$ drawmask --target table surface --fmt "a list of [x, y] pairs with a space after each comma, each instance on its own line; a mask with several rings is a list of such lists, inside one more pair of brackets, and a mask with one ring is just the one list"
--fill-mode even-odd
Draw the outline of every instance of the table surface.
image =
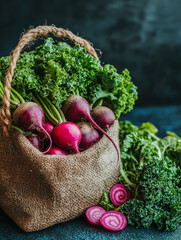
[[[65, 223], [58, 224], [47, 229], [36, 232], [30, 233], [25, 233], [18, 227], [13, 223], [9, 217], [4, 214], [2, 210], [0, 210], [0, 240], [123, 240], [154, 240], [181, 240], [181, 223], [177, 230], [173, 232], [165, 232], [159, 231], [155, 228], [151, 227], [148, 229], [139, 228], [141, 229], [136, 229], [128, 225], [123, 231], [114, 233], [107, 231], [100, 227], [96, 227], [89, 224], [86, 220], [84, 216]], [[139, 125], [143, 122], [150, 121], [158, 127], [159, 131], [159, 136], [163, 137], [166, 131], [174, 131], [181, 136], [181, 106], [170, 106], [166, 107], [135, 107], [133, 111], [120, 118], [120, 120], [130, 120], [133, 124]]]

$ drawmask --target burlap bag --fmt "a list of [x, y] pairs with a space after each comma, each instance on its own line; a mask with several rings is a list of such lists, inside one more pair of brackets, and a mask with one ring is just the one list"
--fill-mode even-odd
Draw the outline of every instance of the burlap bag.
[[[0, 206], [11, 219], [22, 229], [27, 232], [43, 229], [52, 225], [66, 221], [82, 215], [87, 208], [98, 203], [104, 191], [109, 190], [112, 185], [116, 183], [119, 175], [119, 165], [117, 162], [117, 154], [111, 142], [104, 136], [103, 136], [99, 142], [89, 149], [79, 154], [75, 154], [66, 156], [53, 156], [45, 155], [40, 152], [18, 131], [11, 128], [11, 115], [9, 109], [9, 92], [16, 63], [20, 53], [24, 46], [36, 37], [40, 35], [47, 35], [50, 31], [59, 37], [67, 37], [72, 40], [76, 44], [80, 44], [87, 49], [88, 52], [97, 58], [97, 54], [88, 42], [63, 29], [50, 26], [39, 26], [23, 35], [19, 43], [13, 52], [9, 69], [5, 79], [5, 91], [3, 99], [3, 106], [1, 110], [0, 137]], [[108, 131], [108, 133], [118, 146], [118, 135], [119, 125], [117, 120]]]

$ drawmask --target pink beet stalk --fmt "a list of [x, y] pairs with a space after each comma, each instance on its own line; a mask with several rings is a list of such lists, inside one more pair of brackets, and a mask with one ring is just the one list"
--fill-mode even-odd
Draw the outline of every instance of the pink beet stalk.
[[96, 128], [104, 134], [105, 134], [108, 139], [112, 142], [117, 152], [118, 158], [118, 162], [119, 160], [119, 151], [116, 145], [109, 135], [101, 128], [98, 126], [92, 118], [90, 112], [90, 107], [88, 102], [83, 97], [76, 95], [72, 95], [66, 100], [64, 104], [63, 109], [64, 112], [66, 117], [69, 121], [78, 122], [84, 119], [86, 119]]
[[101, 225], [100, 220], [101, 216], [105, 213], [107, 212], [101, 207], [99, 206], [93, 206], [87, 209], [85, 215], [86, 213], [86, 217], [89, 222], [90, 223], [97, 226]]
[[111, 202], [115, 205], [114, 206], [118, 207], [122, 205], [125, 202], [131, 199], [131, 194], [128, 188], [125, 186], [121, 184], [117, 184], [113, 186], [110, 191], [110, 196], [109, 194]]
[[121, 212], [116, 211], [112, 210], [114, 211], [109, 211], [102, 215], [100, 219], [100, 222], [103, 227], [108, 230], [114, 231], [118, 231], [122, 230], [126, 227], [127, 223], [127, 219], [126, 218]]

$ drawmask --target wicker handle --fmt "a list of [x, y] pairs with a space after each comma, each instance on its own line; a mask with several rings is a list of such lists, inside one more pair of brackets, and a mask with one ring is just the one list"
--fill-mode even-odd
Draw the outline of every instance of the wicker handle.
[[9, 68], [5, 77], [5, 86], [3, 98], [3, 103], [2, 108], [0, 113], [2, 124], [3, 132], [4, 136], [9, 136], [8, 132], [11, 126], [11, 122], [10, 101], [10, 95], [11, 83], [13, 79], [14, 69], [15, 71], [17, 61], [19, 57], [21, 52], [26, 45], [35, 39], [39, 36], [44, 35], [44, 36], [52, 32], [55, 36], [60, 37], [67, 38], [71, 40], [76, 44], [79, 44], [87, 50], [87, 52], [97, 59], [98, 59], [97, 53], [96, 52], [89, 42], [82, 38], [75, 35], [71, 32], [62, 28], [58, 28], [54, 26], [39, 26], [35, 28], [30, 30], [21, 37], [19, 42], [18, 44], [14, 50], [11, 57]]

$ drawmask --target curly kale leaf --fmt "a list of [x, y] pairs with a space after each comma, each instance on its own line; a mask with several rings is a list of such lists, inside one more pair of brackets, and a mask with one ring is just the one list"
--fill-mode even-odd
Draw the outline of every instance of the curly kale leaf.
[[121, 207], [121, 211], [126, 215], [128, 219], [128, 223], [134, 226], [138, 227], [142, 226], [148, 228], [153, 222], [159, 230], [172, 231], [176, 230], [178, 226], [180, 221], [181, 211], [181, 190], [179, 186], [178, 187], [179, 182], [177, 169], [175, 165], [170, 159], [166, 157], [165, 159], [157, 159], [157, 161], [151, 161], [146, 164], [140, 171], [139, 183], [137, 186], [137, 195], [133, 201], [128, 201], [124, 203]]
[[128, 121], [124, 121], [126, 122], [120, 122], [120, 131], [119, 136], [120, 144], [121, 160], [122, 164], [121, 173], [119, 178], [119, 182], [124, 184], [125, 185], [131, 190], [135, 189], [136, 185], [138, 181], [138, 168], [139, 168], [149, 159], [154, 158], [158, 154], [157, 150], [155, 146], [151, 144], [150, 147], [146, 147], [151, 143], [159, 139], [154, 133], [158, 132], [157, 131], [157, 128], [153, 125], [150, 123], [143, 123], [139, 128]]
[[104, 193], [99, 203], [106, 211], [115, 210], [115, 206], [111, 203], [109, 196], [109, 193], [108, 192], [104, 192]]
[[149, 123], [143, 123], [141, 127], [137, 128], [135, 126], [129, 127], [131, 131], [124, 135], [122, 135], [122, 129], [125, 130], [130, 123], [124, 122], [126, 123], [120, 123], [120, 146], [122, 158], [123, 170], [127, 176], [128, 179], [135, 184], [134, 188], [127, 183], [121, 174], [119, 181], [128, 185], [132, 191], [133, 201], [128, 201], [121, 207], [121, 211], [128, 217], [128, 223], [135, 226], [149, 227], [152, 223], [156, 224], [157, 228], [167, 231], [172, 231], [176, 229], [180, 221], [181, 211], [181, 192], [180, 183], [181, 185], [180, 168], [181, 157], [180, 152], [180, 138], [168, 136], [162, 139], [158, 138], [155, 134], [157, 133], [157, 128], [153, 125]]
[[[22, 53], [17, 63], [17, 66], [15, 70], [14, 79], [12, 84], [15, 89], [23, 96], [26, 101], [32, 101], [34, 92], [44, 98], [49, 97], [53, 103], [57, 108], [61, 108], [63, 101], [73, 94], [80, 95], [88, 100], [92, 108], [99, 99], [104, 99], [104, 103], [111, 106], [118, 119], [121, 113], [125, 113], [131, 110], [137, 98], [137, 89], [132, 82], [128, 71], [126, 68], [120, 75], [114, 67], [108, 64], [100, 67], [100, 61], [96, 60], [93, 56], [87, 54], [86, 50], [79, 45], [72, 47], [66, 43], [59, 42], [56, 45], [51, 37], [45, 40], [43, 45], [39, 46], [33, 51]], [[0, 81], [3, 81], [9, 65], [10, 57], [4, 57], [0, 59]]]
[[[156, 136], [157, 128], [150, 123], [144, 123], [139, 127], [135, 126], [126, 120], [125, 122], [120, 122], [120, 134], [119, 134], [121, 158], [122, 165], [118, 182], [127, 186], [131, 191], [133, 199], [124, 203], [121, 207], [113, 209], [120, 211], [126, 215], [129, 224], [138, 227], [144, 226], [143, 227], [148, 228], [151, 224], [155, 224], [158, 229], [168, 231], [176, 230], [179, 224], [181, 215], [181, 139], [173, 133], [169, 134], [165, 138], [161, 139]], [[103, 207], [107, 210], [112, 210], [113, 208], [112, 204], [109, 198], [109, 193], [105, 193], [102, 198], [100, 204]]]
[[110, 101], [114, 110], [114, 112], [117, 118], [119, 117], [121, 113], [125, 113], [131, 110], [132, 110], [132, 106], [134, 105], [135, 99], [137, 99], [137, 93], [136, 88], [132, 82], [131, 83], [131, 78], [129, 74], [129, 72], [126, 68], [122, 73], [123, 74], [118, 74], [116, 69], [111, 65], [108, 64], [100, 68], [98, 75], [98, 83], [99, 81], [103, 91], [108, 91], [106, 92], [111, 93], [111, 95], [107, 95], [107, 97]]

